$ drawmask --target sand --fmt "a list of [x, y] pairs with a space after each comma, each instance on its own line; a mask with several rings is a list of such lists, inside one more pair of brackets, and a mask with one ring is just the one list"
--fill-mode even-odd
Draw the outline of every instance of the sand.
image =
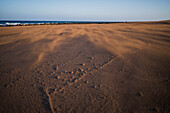
[[2, 113], [157, 113], [168, 113], [170, 110], [169, 96], [170, 72], [170, 24], [148, 23], [117, 23], [115, 24], [80, 24], [58, 25], [28, 26], [6, 27], [0, 28], [0, 111]]

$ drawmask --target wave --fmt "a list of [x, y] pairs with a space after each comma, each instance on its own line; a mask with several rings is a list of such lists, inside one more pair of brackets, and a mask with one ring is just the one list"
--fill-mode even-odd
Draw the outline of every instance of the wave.
[[6, 22], [8, 23], [4, 23], [9, 26], [13, 26], [20, 25], [20, 23], [10, 23]]

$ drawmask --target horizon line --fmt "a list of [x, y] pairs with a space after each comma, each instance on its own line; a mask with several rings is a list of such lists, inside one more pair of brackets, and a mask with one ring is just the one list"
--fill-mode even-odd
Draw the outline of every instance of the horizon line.
[[76, 21], [74, 22], [136, 22], [151, 21], [166, 21], [170, 20], [170, 19], [162, 19], [148, 20], [51, 20], [45, 19], [47, 20], [43, 19], [45, 20], [41, 19], [0, 19], [0, 21], [69, 21], [67, 22], [71, 21], [70, 22]]

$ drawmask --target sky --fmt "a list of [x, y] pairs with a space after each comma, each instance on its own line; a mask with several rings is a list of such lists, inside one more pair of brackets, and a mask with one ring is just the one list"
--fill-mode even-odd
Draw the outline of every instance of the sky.
[[3, 20], [46, 20], [67, 21], [119, 21], [131, 21], [152, 20], [169, 20], [170, 18], [170, 0], [0, 0], [0, 19]]

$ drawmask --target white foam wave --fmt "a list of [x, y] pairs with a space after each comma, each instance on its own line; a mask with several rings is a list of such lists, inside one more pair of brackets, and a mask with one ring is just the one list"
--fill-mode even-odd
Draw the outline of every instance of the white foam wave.
[[9, 26], [13, 26], [20, 25], [20, 23], [10, 23], [6, 22], [8, 23], [4, 23]]

